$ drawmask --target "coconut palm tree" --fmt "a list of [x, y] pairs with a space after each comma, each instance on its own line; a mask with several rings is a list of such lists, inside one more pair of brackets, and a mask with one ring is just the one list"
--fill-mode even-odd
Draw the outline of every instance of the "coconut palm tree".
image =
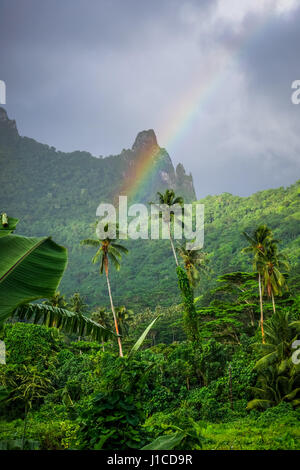
[[[71, 297], [69, 301], [69, 310], [75, 313], [75, 314], [80, 320], [84, 316], [87, 311], [88, 305], [85, 303], [83, 298], [81, 297], [80, 293], [74, 293]], [[82, 340], [81, 339], [81, 335], [78, 336], [78, 341]]]
[[272, 240], [267, 243], [264, 251], [259, 258], [258, 261], [259, 268], [262, 273], [263, 282], [262, 287], [262, 293], [267, 292], [268, 297], [272, 299], [273, 310], [274, 314], [276, 312], [275, 299], [275, 295], [282, 295], [283, 290], [287, 289], [286, 278], [280, 270], [282, 268], [289, 271], [290, 266], [284, 255], [278, 252], [277, 243]]
[[295, 406], [299, 406], [300, 402], [300, 364], [293, 363], [292, 358], [293, 342], [299, 338], [300, 332], [300, 321], [290, 321], [288, 312], [278, 311], [266, 322], [265, 329], [265, 344], [256, 343], [255, 346], [261, 357], [256, 363], [254, 368], [258, 373], [258, 377], [256, 386], [252, 388], [255, 398], [248, 403], [247, 409], [264, 409], [268, 407], [276, 405], [283, 401], [289, 401]]
[[[174, 190], [170, 189], [168, 189], [163, 193], [157, 192], [158, 197], [159, 201], [159, 206], [161, 205], [165, 205], [169, 207], [173, 206], [176, 204], [180, 204], [178, 205], [183, 206], [184, 202], [183, 198], [180, 196], [176, 196]], [[174, 214], [168, 212], [164, 215], [168, 217], [167, 222], [171, 245], [176, 265], [177, 266], [179, 266], [173, 239], [171, 232], [171, 221], [173, 220], [175, 224], [174, 215]], [[152, 203], [150, 202], [150, 204], [154, 204]]]
[[[109, 263], [110, 261], [117, 271], [120, 269], [120, 262], [122, 257], [121, 253], [126, 254], [128, 253], [128, 249], [123, 246], [114, 242], [115, 241], [108, 236], [103, 239], [86, 239], [81, 241], [81, 245], [91, 246], [97, 248], [96, 254], [92, 259], [93, 264], [100, 261], [100, 274], [103, 274], [103, 270], [105, 272], [109, 297], [114, 321], [115, 329], [118, 336], [119, 353], [122, 358], [123, 356], [121, 338], [119, 334], [119, 329], [115, 310], [112, 297], [109, 276]], [[108, 224], [106, 224], [103, 231], [108, 233]]]
[[[264, 324], [263, 307], [263, 299], [262, 274], [263, 270], [262, 263], [262, 258], [266, 249], [266, 245], [272, 238], [272, 233], [270, 229], [265, 225], [261, 225], [254, 231], [253, 235], [249, 235], [247, 232], [243, 232], [244, 237], [245, 237], [249, 244], [249, 245], [242, 250], [243, 253], [249, 253], [249, 252], [253, 254], [253, 266], [254, 270], [258, 272], [258, 280], [260, 303], [260, 322], [262, 338], [262, 342], [265, 343], [264, 329], [263, 322]], [[276, 244], [276, 239], [272, 241]]]
[[85, 302], [83, 298], [80, 294], [81, 293], [75, 293], [70, 297], [69, 302], [69, 310], [79, 315], [83, 314], [87, 310], [88, 306]]
[[125, 306], [121, 306], [116, 308], [116, 314], [120, 331], [120, 332], [123, 336], [128, 334], [129, 328], [129, 322], [131, 319], [133, 315], [133, 311], [129, 309], [128, 310]]
[[54, 295], [45, 301], [43, 301], [44, 306], [45, 305], [49, 305], [53, 307], [65, 308], [67, 304], [67, 302], [64, 295], [61, 295], [60, 291], [56, 291]]
[[[111, 328], [111, 323], [109, 317], [109, 313], [105, 307], [98, 307], [92, 312], [91, 317], [91, 319], [103, 327], [107, 329]], [[102, 346], [103, 352], [105, 351], [104, 342], [106, 336], [104, 335], [103, 334], [102, 342]]]
[[111, 323], [109, 318], [109, 314], [108, 310], [104, 307], [97, 307], [91, 314], [91, 319], [101, 325], [109, 327]]
[[[48, 299], [42, 302], [43, 305], [47, 305], [53, 307], [59, 308], [62, 309], [66, 309], [67, 307], [67, 302], [64, 295], [61, 295], [59, 291], [56, 291], [54, 295]], [[54, 320], [53, 325], [55, 327], [56, 327], [56, 323]]]
[[193, 288], [200, 281], [199, 271], [206, 272], [208, 268], [207, 269], [206, 259], [207, 253], [202, 252], [199, 250], [187, 250], [184, 245], [177, 248], [178, 255], [179, 254], [183, 261], [186, 272], [190, 283]]

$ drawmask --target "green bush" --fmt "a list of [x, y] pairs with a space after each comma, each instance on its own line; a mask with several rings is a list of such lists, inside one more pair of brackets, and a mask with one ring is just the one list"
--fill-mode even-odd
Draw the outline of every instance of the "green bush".
[[53, 356], [55, 356], [61, 344], [59, 340], [59, 334], [57, 329], [53, 328], [48, 328], [44, 326], [24, 323], [16, 323], [12, 324], [5, 324], [2, 336], [6, 346], [7, 364], [15, 364], [36, 365], [41, 369], [48, 368], [52, 363]]
[[85, 409], [79, 419], [80, 429], [78, 434], [79, 446], [80, 449], [93, 449], [98, 450], [103, 449], [120, 450], [140, 448], [145, 444], [145, 433], [141, 425], [144, 421], [144, 417], [141, 405], [134, 396], [121, 391], [115, 391], [111, 393], [100, 393], [92, 398], [87, 409]]

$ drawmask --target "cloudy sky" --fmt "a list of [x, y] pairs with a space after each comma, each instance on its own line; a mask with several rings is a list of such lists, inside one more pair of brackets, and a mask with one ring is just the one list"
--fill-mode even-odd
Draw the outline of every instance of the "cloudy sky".
[[28, 136], [64, 151], [86, 150], [95, 155], [117, 154], [124, 148], [130, 148], [139, 130], [154, 128], [159, 144], [167, 149], [174, 163], [182, 162], [188, 172], [192, 172], [198, 197], [227, 191], [234, 194], [248, 195], [257, 190], [291, 184], [300, 178], [300, 107], [291, 103], [291, 83], [300, 77], [300, 0], [106, 0], [0, 0], [0, 79], [7, 83], [7, 110], [10, 117], [16, 119], [20, 134]]

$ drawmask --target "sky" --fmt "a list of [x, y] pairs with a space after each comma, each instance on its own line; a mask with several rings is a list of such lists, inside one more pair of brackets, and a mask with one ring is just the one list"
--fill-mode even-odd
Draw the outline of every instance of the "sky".
[[0, 79], [6, 82], [6, 109], [10, 118], [16, 119], [19, 133], [68, 152], [76, 150], [90, 151], [95, 156], [117, 154], [124, 148], [131, 148], [137, 133], [145, 129], [154, 129], [160, 146], [167, 149], [175, 165], [181, 161], [188, 172], [192, 173], [198, 197], [225, 192], [245, 196], [260, 190], [292, 184], [300, 177], [300, 106], [291, 103], [292, 82], [300, 78], [300, 0], [132, 0], [0, 0]]

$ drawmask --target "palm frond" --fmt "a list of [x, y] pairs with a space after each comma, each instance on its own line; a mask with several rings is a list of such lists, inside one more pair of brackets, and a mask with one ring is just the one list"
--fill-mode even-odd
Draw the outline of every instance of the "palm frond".
[[41, 323], [46, 326], [61, 329], [65, 332], [71, 334], [75, 334], [78, 336], [89, 336], [98, 341], [102, 341], [103, 338], [110, 338], [115, 336], [113, 332], [97, 323], [84, 315], [79, 315], [66, 309], [51, 306], [43, 304], [25, 304], [18, 307], [13, 313], [13, 317], [23, 320], [33, 321], [34, 324]]
[[125, 254], [129, 253], [128, 252], [128, 249], [122, 245], [121, 244], [113, 243], [115, 242], [111, 243], [111, 246], [116, 249], [120, 251]]
[[109, 251], [108, 254], [108, 256], [116, 270], [119, 271], [120, 269], [120, 263], [119, 261], [113, 252]]
[[246, 409], [249, 410], [257, 409], [264, 410], [272, 406], [273, 404], [274, 403], [270, 400], [262, 399], [253, 399], [255, 400], [251, 400], [247, 405]]
[[83, 239], [85, 240], [81, 240], [80, 245], [90, 246], [97, 247], [99, 246], [99, 240], [93, 239]]

